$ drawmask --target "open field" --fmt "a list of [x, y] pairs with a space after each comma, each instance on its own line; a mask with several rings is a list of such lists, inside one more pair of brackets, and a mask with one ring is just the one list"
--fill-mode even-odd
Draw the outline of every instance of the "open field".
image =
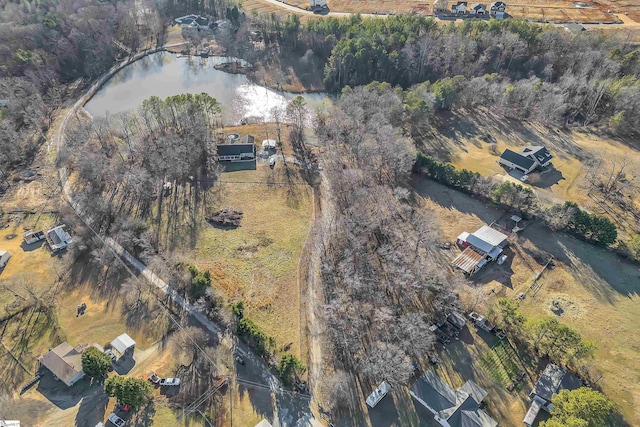
[[[626, 159], [630, 162], [626, 172], [631, 176], [640, 173], [640, 150], [634, 146], [632, 141], [623, 142], [592, 133], [575, 132], [567, 132], [554, 128], [504, 119], [499, 126], [480, 126], [481, 116], [458, 120], [458, 125], [443, 132], [435, 134], [431, 144], [424, 147], [427, 152], [441, 153], [438, 157], [444, 160], [448, 160], [457, 168], [462, 168], [477, 172], [484, 176], [494, 176], [499, 179], [512, 179], [498, 162], [499, 155], [507, 148], [518, 152], [528, 145], [545, 145], [551, 152], [554, 157], [552, 161], [553, 167], [541, 173], [532, 173], [526, 183], [531, 186], [542, 201], [548, 203], [560, 203], [566, 200], [574, 201], [592, 213], [607, 214], [616, 224], [621, 238], [627, 237], [640, 229], [632, 213], [628, 210], [620, 209], [611, 202], [607, 211], [597, 200], [596, 193], [590, 194], [590, 184], [587, 177], [593, 168], [589, 164], [602, 158], [606, 166], [603, 170], [609, 169], [612, 159], [618, 161]], [[627, 201], [640, 211], [640, 198], [635, 197]], [[487, 117], [483, 123], [487, 123], [492, 120]]]
[[[243, 212], [242, 225], [235, 229], [222, 229], [207, 225], [200, 231], [195, 248], [183, 252], [182, 256], [184, 260], [194, 264], [200, 269], [211, 270], [213, 287], [223, 295], [226, 302], [244, 301], [246, 309], [246, 315], [257, 323], [267, 334], [275, 338], [279, 346], [292, 343], [291, 352], [300, 356], [300, 326], [298, 270], [298, 262], [310, 228], [312, 216], [312, 190], [303, 185], [265, 185], [272, 173], [282, 175], [280, 163], [274, 172], [267, 167], [259, 167], [257, 171], [226, 172], [221, 176], [221, 180], [239, 182], [219, 184], [218, 208], [229, 207]], [[280, 183], [285, 180], [276, 178]]]
[[[619, 407], [627, 423], [634, 425], [640, 424], [640, 413], [637, 403], [640, 399], [640, 387], [637, 382], [640, 372], [640, 338], [634, 333], [640, 301], [636, 288], [640, 275], [636, 265], [623, 261], [607, 250], [585, 243], [565, 234], [551, 232], [538, 222], [533, 222], [517, 235], [510, 237], [509, 260], [501, 266], [491, 263], [472, 278], [472, 286], [460, 289], [461, 297], [469, 308], [487, 313], [497, 297], [515, 298], [519, 292], [528, 292], [530, 284], [551, 254], [555, 260], [555, 267], [545, 270], [540, 281], [542, 286], [535, 296], [530, 292], [522, 304], [522, 311], [528, 316], [558, 315], [550, 310], [552, 300], [556, 301], [564, 308], [559, 319], [574, 328], [585, 337], [597, 343], [595, 358], [587, 362], [596, 379], [603, 374], [597, 384]], [[437, 217], [447, 240], [453, 241], [461, 231], [473, 231], [477, 225], [493, 222], [502, 216], [503, 212], [489, 207], [472, 198], [443, 186], [417, 177], [414, 186], [422, 197], [422, 204]], [[449, 262], [460, 250], [443, 251], [443, 262]]]

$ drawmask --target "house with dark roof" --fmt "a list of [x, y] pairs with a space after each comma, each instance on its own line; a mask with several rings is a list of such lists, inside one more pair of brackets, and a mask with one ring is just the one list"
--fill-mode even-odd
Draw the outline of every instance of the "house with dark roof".
[[467, 8], [468, 2], [459, 1], [451, 6], [451, 13], [456, 14], [466, 14], [467, 12]]
[[502, 165], [510, 169], [518, 171], [527, 174], [540, 167], [545, 167], [549, 165], [553, 157], [547, 148], [543, 146], [529, 146], [518, 152], [507, 149], [503, 152], [498, 161]]
[[53, 374], [55, 378], [61, 380], [66, 386], [70, 387], [85, 376], [82, 367], [81, 354], [88, 346], [78, 346], [74, 348], [65, 341], [56, 347], [50, 350], [39, 359], [39, 364], [47, 369]]
[[250, 135], [244, 135], [241, 139], [241, 143], [232, 143], [218, 144], [216, 145], [218, 161], [221, 162], [255, 162], [256, 160], [255, 138]]
[[506, 14], [507, 8], [507, 6], [505, 2], [501, 1], [497, 1], [492, 3], [491, 3], [489, 12], [492, 17], [500, 19], [504, 18]]
[[464, 232], [458, 236], [457, 243], [465, 247], [464, 251], [457, 256], [452, 262], [452, 267], [457, 268], [470, 275], [476, 272], [490, 261], [495, 261], [500, 255], [508, 244], [507, 240], [508, 236], [486, 225], [481, 227], [473, 233]]
[[480, 408], [481, 403], [487, 395], [487, 392], [470, 379], [462, 387], [455, 389], [445, 382], [430, 369], [422, 375], [411, 387], [410, 392], [411, 396], [434, 415], [434, 420], [444, 427], [495, 427], [499, 424]]
[[471, 5], [469, 12], [470, 15], [483, 16], [488, 13], [487, 12], [486, 4], [482, 4], [476, 3]]
[[540, 410], [550, 411], [554, 408], [551, 402], [553, 395], [564, 389], [569, 390], [573, 390], [583, 386], [582, 381], [574, 375], [567, 371], [567, 370], [550, 362], [546, 367], [535, 386], [530, 395], [532, 399], [529, 409], [522, 422], [528, 427], [532, 426]]

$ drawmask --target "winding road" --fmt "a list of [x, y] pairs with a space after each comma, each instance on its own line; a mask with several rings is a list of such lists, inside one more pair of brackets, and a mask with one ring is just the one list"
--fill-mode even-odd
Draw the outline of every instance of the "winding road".
[[[263, 388], [271, 391], [275, 396], [274, 421], [277, 426], [298, 426], [323, 425], [314, 419], [309, 408], [310, 395], [292, 393], [284, 389], [279, 379], [273, 375], [262, 359], [253, 353], [250, 349], [234, 336], [234, 351], [240, 351], [244, 357], [246, 365], [239, 369], [243, 374], [247, 374], [246, 378], [239, 375], [231, 380], [246, 387]], [[163, 292], [175, 304], [179, 306], [213, 335], [221, 339], [223, 334], [230, 333], [197, 310], [191, 304], [169, 287], [167, 283], [157, 275], [147, 266], [130, 253], [111, 237], [100, 235], [88, 225], [90, 221], [90, 215], [78, 202], [73, 199], [73, 193], [68, 182], [68, 173], [65, 165], [58, 168], [59, 176], [59, 181], [65, 200], [77, 215], [93, 232], [106, 245], [123, 261], [130, 265], [152, 284]], [[114, 66], [96, 81], [63, 115], [59, 126], [53, 133], [51, 138], [55, 143], [57, 153], [64, 146], [67, 126], [71, 118], [80, 113], [84, 106], [107, 81], [120, 70], [134, 62], [150, 54], [183, 44], [178, 43], [138, 53]]]

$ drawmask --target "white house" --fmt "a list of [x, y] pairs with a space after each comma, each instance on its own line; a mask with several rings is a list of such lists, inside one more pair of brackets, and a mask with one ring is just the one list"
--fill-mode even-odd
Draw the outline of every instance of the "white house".
[[72, 239], [69, 233], [63, 228], [65, 228], [64, 224], [51, 229], [46, 232], [46, 239], [52, 251], [56, 252], [65, 248], [71, 243], [72, 243]]
[[470, 15], [483, 16], [487, 13], [486, 5], [477, 3], [471, 5], [469, 12]]
[[505, 17], [507, 9], [507, 4], [502, 1], [496, 1], [490, 5], [490, 16], [500, 19], [502, 19]]
[[451, 13], [456, 14], [466, 14], [467, 12], [467, 7], [468, 3], [466, 2], [458, 2], [454, 4], [453, 4], [451, 8]]

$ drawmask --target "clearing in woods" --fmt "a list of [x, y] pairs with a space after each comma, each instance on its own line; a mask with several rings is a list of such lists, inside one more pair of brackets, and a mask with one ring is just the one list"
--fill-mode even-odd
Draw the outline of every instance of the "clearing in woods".
[[[537, 294], [528, 293], [521, 305], [522, 312], [529, 317], [558, 316], [560, 321], [574, 328], [586, 338], [598, 343], [594, 359], [586, 361], [592, 381], [598, 380], [597, 385], [618, 405], [625, 420], [629, 425], [640, 425], [640, 410], [635, 404], [640, 398], [640, 387], [636, 380], [640, 375], [640, 336], [635, 333], [640, 302], [636, 288], [639, 278], [638, 267], [619, 258], [612, 252], [583, 242], [563, 233], [552, 233], [539, 222], [529, 223], [517, 236], [510, 237], [511, 245], [507, 248], [508, 260], [500, 266], [493, 262], [472, 277], [472, 285], [460, 290], [461, 298], [468, 308], [487, 315], [497, 297], [515, 298], [520, 292], [527, 292], [533, 279], [552, 254], [555, 266], [545, 270], [540, 281], [541, 287]], [[503, 213], [459, 192], [417, 176], [413, 185], [421, 196], [421, 202], [438, 220], [446, 241], [453, 242], [461, 231], [473, 231], [477, 226], [497, 220]], [[458, 247], [442, 251], [442, 266], [448, 265], [459, 252]], [[517, 425], [522, 419], [526, 407], [515, 408], [507, 425]], [[561, 310], [551, 310], [554, 301], [560, 306]]]

